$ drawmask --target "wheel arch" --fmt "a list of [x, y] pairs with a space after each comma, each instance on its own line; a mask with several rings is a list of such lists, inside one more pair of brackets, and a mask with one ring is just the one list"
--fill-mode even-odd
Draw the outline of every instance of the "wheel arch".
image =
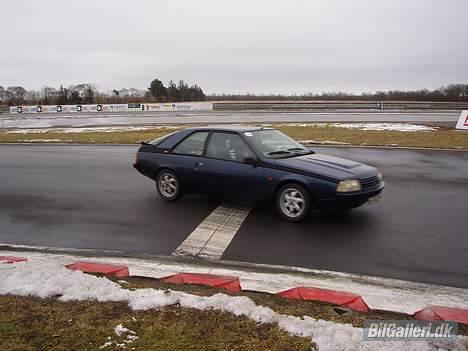
[[296, 184], [302, 186], [307, 192], [309, 196], [312, 203], [313, 204], [317, 203], [315, 197], [313, 193], [309, 188], [309, 187], [305, 181], [300, 179], [294, 178], [285, 178], [280, 181], [276, 186], [273, 193], [273, 200], [276, 200], [279, 191], [284, 185], [289, 184]]

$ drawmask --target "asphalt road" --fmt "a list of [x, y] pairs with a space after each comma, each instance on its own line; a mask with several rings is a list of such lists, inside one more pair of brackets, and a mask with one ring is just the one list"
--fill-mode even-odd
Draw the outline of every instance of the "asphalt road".
[[[254, 208], [224, 253], [221, 259], [305, 267], [394, 278], [468, 288], [468, 152], [424, 151], [314, 147], [318, 151], [369, 163], [379, 167], [386, 179], [387, 186], [380, 201], [367, 205], [348, 214], [314, 212], [305, 222], [297, 224], [281, 220], [268, 206]], [[217, 201], [199, 196], [188, 196], [175, 203], [165, 203], [156, 196], [153, 182], [136, 172], [131, 166], [137, 146], [27, 145], [0, 145], [0, 243], [114, 250], [161, 255], [170, 255], [212, 210], [218, 205]]]
[[22, 115], [14, 114], [8, 114], [0, 115], [1, 128], [34, 128], [67, 127], [114, 126], [173, 124], [219, 123], [251, 123], [274, 122], [398, 122], [425, 123], [455, 126], [460, 114], [459, 112], [435, 112], [431, 113], [409, 112], [332, 112], [328, 113], [294, 112], [230, 112], [209, 111], [205, 112], [151, 112], [95, 113], [41, 114], [26, 114]]

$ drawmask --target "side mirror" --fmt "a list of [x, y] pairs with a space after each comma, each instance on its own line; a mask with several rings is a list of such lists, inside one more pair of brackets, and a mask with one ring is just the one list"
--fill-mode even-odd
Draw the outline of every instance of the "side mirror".
[[252, 157], [248, 157], [244, 159], [244, 163], [247, 164], [251, 165], [255, 167], [258, 165], [258, 160], [256, 158]]

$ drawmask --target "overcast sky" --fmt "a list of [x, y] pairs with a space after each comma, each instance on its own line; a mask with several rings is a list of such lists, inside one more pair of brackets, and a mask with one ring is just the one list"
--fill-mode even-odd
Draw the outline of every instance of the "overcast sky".
[[282, 0], [236, 0], [167, 0], [1, 0], [0, 9], [1, 51], [0, 58], [0, 86], [21, 85], [28, 89], [93, 82], [102, 90], [127, 87], [146, 88], [153, 77], [165, 82], [182, 79], [199, 84], [207, 93], [295, 93], [333, 91], [357, 92], [393, 89], [433, 88], [449, 83], [468, 83], [468, 0]]

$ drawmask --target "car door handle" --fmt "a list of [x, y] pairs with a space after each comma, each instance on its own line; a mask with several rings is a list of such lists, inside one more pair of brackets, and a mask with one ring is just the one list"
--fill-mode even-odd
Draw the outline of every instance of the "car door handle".
[[203, 166], [203, 163], [201, 162], [196, 162], [195, 164], [195, 168], [198, 168], [199, 166]]

